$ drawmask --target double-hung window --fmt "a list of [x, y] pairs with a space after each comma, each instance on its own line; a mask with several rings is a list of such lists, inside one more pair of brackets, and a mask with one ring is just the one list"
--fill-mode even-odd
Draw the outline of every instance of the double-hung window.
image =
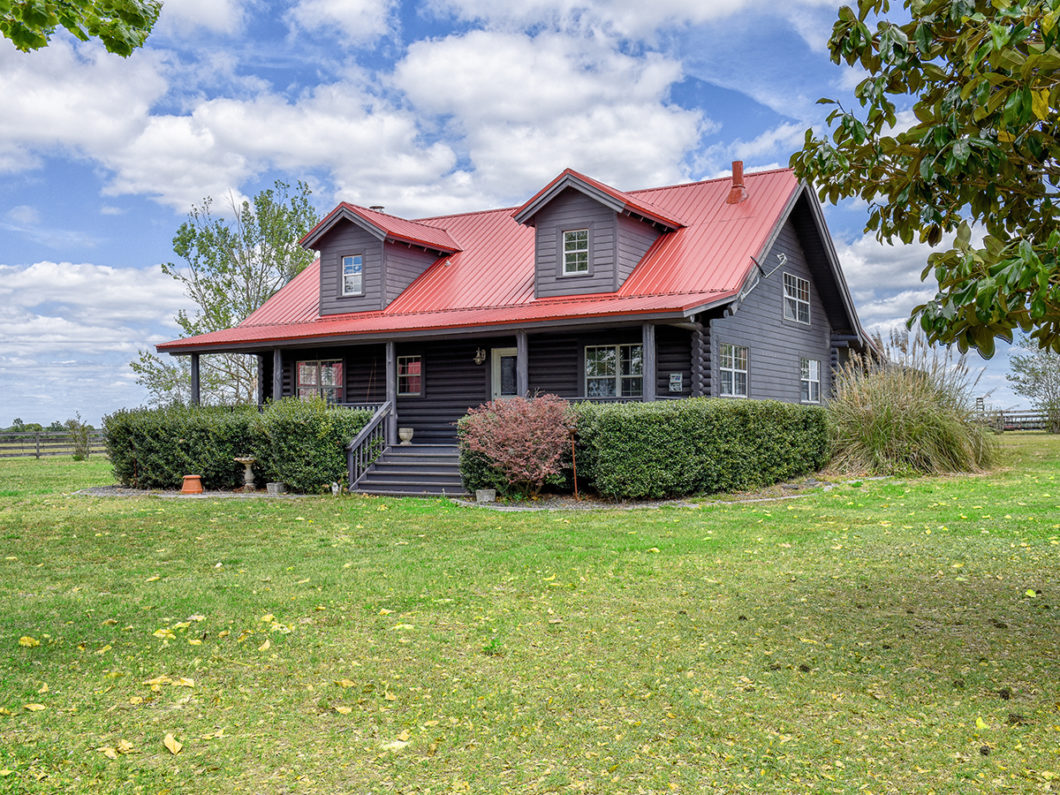
[[720, 378], [720, 395], [724, 397], [748, 397], [748, 348], [729, 344], [721, 344], [720, 349], [719, 374]]
[[586, 229], [563, 231], [563, 275], [578, 275], [589, 274], [589, 230]]
[[363, 295], [363, 255], [344, 255], [341, 260], [342, 268], [342, 296]]
[[344, 394], [343, 381], [343, 364], [341, 360], [312, 360], [296, 362], [297, 394], [299, 398], [308, 399], [315, 397], [322, 397], [330, 403], [342, 402]]
[[784, 305], [783, 314], [784, 318], [806, 324], [810, 324], [810, 289], [808, 280], [785, 272], [783, 276], [784, 290]]
[[643, 349], [640, 343], [608, 346], [585, 346], [585, 393], [587, 397], [623, 397], [627, 398], [640, 397], [643, 393]]
[[801, 402], [816, 403], [820, 403], [820, 361], [802, 358], [800, 361], [801, 375]]
[[423, 392], [423, 382], [422, 357], [418, 355], [397, 356], [397, 394], [404, 396], [421, 396]]

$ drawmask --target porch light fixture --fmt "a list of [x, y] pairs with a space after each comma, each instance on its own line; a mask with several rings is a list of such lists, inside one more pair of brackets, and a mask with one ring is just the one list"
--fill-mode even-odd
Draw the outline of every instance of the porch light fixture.
[[487, 351], [479, 346], [476, 350], [473, 360], [476, 365], [483, 365], [487, 357]]

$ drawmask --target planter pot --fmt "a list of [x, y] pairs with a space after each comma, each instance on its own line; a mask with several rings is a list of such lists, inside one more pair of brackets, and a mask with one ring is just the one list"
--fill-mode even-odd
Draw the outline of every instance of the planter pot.
[[405, 446], [409, 446], [413, 437], [414, 429], [410, 427], [398, 427], [398, 434], [400, 441], [400, 445]]
[[483, 503], [491, 503], [496, 501], [496, 489], [477, 489], [475, 492], [476, 502]]
[[201, 482], [201, 475], [185, 475], [183, 478], [182, 488], [181, 493], [188, 494], [203, 494], [203, 488]]
[[282, 482], [268, 482], [266, 485], [267, 493], [271, 496], [277, 496], [286, 493], [287, 489], [286, 484]]

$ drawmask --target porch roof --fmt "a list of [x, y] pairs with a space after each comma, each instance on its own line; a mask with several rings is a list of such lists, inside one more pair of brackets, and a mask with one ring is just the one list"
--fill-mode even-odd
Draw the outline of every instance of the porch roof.
[[385, 335], [510, 325], [529, 325], [628, 316], [686, 316], [705, 307], [733, 300], [767, 245], [801, 187], [789, 168], [745, 175], [748, 198], [737, 204], [725, 203], [732, 182], [727, 178], [621, 194], [685, 224], [660, 236], [616, 292], [544, 298], [534, 297], [534, 229], [516, 222], [512, 208], [417, 220], [417, 228], [436, 228], [460, 249], [438, 259], [383, 310], [319, 316], [319, 262], [310, 266], [237, 327], [164, 343], [157, 350], [174, 353], [245, 348], [270, 342]]

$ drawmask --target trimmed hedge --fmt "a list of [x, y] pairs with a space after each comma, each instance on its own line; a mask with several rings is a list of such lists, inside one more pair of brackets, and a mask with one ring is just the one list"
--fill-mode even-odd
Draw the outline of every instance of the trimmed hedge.
[[[829, 449], [827, 416], [824, 408], [768, 401], [699, 398], [645, 403], [605, 404], [583, 403], [576, 405], [578, 481], [607, 497], [631, 499], [674, 497], [748, 489], [763, 486], [821, 468], [827, 462]], [[464, 450], [461, 454], [461, 471], [468, 489], [495, 488], [502, 494], [504, 478], [482, 457]]]
[[201, 474], [204, 488], [211, 490], [229, 490], [242, 487], [244, 467], [233, 460], [238, 456], [252, 455], [258, 459], [253, 468], [258, 481], [282, 480], [293, 490], [311, 492], [323, 490], [333, 481], [345, 482], [346, 464], [344, 447], [370, 419], [369, 412], [329, 408], [324, 401], [301, 401], [293, 398], [271, 403], [260, 413], [256, 407], [175, 406], [158, 409], [123, 409], [104, 418], [103, 426], [108, 454], [119, 482], [134, 488], [180, 489], [184, 474]]

